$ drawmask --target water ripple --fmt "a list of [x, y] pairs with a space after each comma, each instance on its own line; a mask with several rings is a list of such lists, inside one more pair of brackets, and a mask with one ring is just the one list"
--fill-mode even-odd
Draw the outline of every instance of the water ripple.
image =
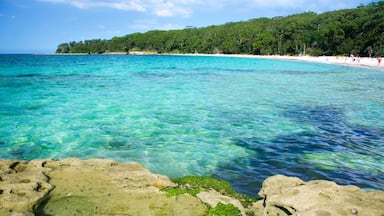
[[237, 58], [171, 56], [96, 56], [56, 56], [0, 55], [0, 158], [20, 159], [78, 157], [85, 159], [95, 157], [108, 158], [120, 161], [137, 161], [153, 172], [175, 177], [190, 175], [210, 175], [229, 180], [237, 189], [256, 197], [262, 180], [274, 174], [283, 174], [301, 177], [305, 180], [326, 179], [334, 180], [341, 184], [354, 184], [367, 189], [384, 189], [384, 154], [384, 104], [382, 99], [384, 79], [383, 71], [298, 62]]

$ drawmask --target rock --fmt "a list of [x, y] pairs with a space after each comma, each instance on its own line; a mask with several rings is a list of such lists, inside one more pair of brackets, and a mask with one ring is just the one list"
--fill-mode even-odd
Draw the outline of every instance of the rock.
[[34, 208], [40, 204], [54, 187], [54, 186], [48, 183], [48, 178], [44, 173], [44, 169], [42, 166], [43, 161], [37, 160], [32, 162], [9, 160], [0, 160], [0, 215], [30, 215]]
[[365, 215], [380, 216], [384, 215], [384, 191], [376, 191], [366, 192], [355, 186], [340, 186], [333, 182], [329, 181], [320, 180], [305, 182], [297, 178], [278, 175], [269, 178], [265, 180], [259, 194], [264, 199], [254, 204], [254, 210], [260, 215], [294, 215], [317, 216], [340, 215]]
[[232, 198], [228, 196], [225, 196], [218, 192], [214, 190], [210, 190], [212, 191], [204, 191], [197, 194], [197, 197], [205, 203], [209, 204], [210, 206], [214, 208], [216, 207], [218, 203], [221, 203], [227, 205], [227, 204], [231, 204], [238, 208], [241, 212], [241, 214], [245, 216], [246, 215], [244, 207], [242, 205], [239, 200]]
[[0, 160], [1, 171], [0, 176], [0, 215], [119, 215], [204, 215], [208, 209], [198, 198], [187, 195], [181, 195], [173, 197], [167, 196], [159, 189], [175, 185], [167, 177], [150, 173], [140, 165], [136, 163], [120, 163], [110, 160], [93, 159], [89, 160], [81, 160], [73, 158], [59, 160], [14, 161]]
[[[167, 197], [164, 193], [160, 192], [161, 188], [175, 185], [167, 177], [150, 173], [150, 172], [137, 163], [118, 163], [114, 161], [108, 160], [93, 159], [84, 161], [72, 158], [56, 162], [49, 162], [45, 165], [54, 169], [48, 174], [51, 178], [50, 183], [57, 187], [51, 192], [49, 201], [38, 209], [38, 213], [43, 212], [44, 214], [55, 215], [65, 212], [69, 215], [77, 214], [86, 215], [169, 215], [170, 211], [178, 215], [205, 215], [206, 207], [196, 198], [185, 195], [177, 197]], [[179, 208], [175, 208], [175, 203], [178, 203]]]
[[[202, 186], [190, 188], [184, 185], [185, 189], [179, 188], [165, 176], [153, 174], [137, 163], [119, 163], [111, 160], [101, 159], [81, 160], [73, 158], [59, 160], [34, 160], [30, 161], [0, 160], [0, 215], [20, 216], [41, 215], [178, 215], [193, 216], [204, 215], [208, 213], [207, 204], [214, 207], [219, 203], [226, 204], [231, 204], [240, 210], [243, 215], [303, 215], [308, 216], [351, 215], [384, 216], [384, 191], [378, 191], [366, 192], [355, 186], [341, 186], [329, 181], [315, 181], [305, 182], [297, 178], [279, 175], [271, 177], [265, 180], [259, 194], [262, 200], [255, 202], [249, 209], [249, 202], [244, 202], [241, 197], [228, 192], [234, 190], [228, 185], [220, 186], [227, 189], [226, 193], [206, 185], [208, 181], [203, 178], [192, 178]], [[176, 189], [177, 193], [169, 195], [161, 188]], [[186, 193], [192, 191], [198, 192], [195, 198], [194, 193]], [[243, 204], [238, 200], [242, 200]]]

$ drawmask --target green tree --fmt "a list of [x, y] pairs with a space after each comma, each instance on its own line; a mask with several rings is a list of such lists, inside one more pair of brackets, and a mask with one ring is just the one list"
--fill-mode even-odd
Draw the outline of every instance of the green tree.
[[60, 44], [57, 48], [56, 53], [103, 53], [107, 51], [112, 52], [128, 52], [133, 50], [142, 51], [155, 51], [161, 53], [198, 53], [257, 54], [266, 55], [270, 54], [291, 55], [305, 54], [318, 55], [338, 55], [359, 54], [365, 56], [373, 56], [384, 55], [384, 2], [380, 1], [352, 9], [341, 10], [317, 14], [309, 12], [282, 17], [252, 19], [244, 22], [234, 22], [200, 28], [188, 27], [184, 29], [167, 31], [155, 30], [144, 33], [135, 33], [106, 40], [97, 39], [65, 43]]

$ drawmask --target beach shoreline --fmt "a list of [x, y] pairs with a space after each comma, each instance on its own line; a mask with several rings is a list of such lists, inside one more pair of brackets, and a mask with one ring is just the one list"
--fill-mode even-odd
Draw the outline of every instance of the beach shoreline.
[[[202, 56], [206, 56], [229, 57], [250, 58], [267, 59], [280, 60], [295, 61], [299, 61], [316, 63], [333, 64], [346, 66], [359, 67], [384, 70], [384, 64], [382, 61], [379, 65], [377, 58], [361, 57], [357, 57], [335, 56], [292, 56], [270, 55], [257, 55], [235, 54], [174, 54], [177, 55]], [[173, 53], [169, 55], [174, 55]]]
[[[347, 66], [368, 68], [375, 69], [384, 70], [384, 62], [379, 63], [378, 58], [370, 57], [358, 57], [336, 56], [298, 56], [276, 55], [262, 55], [240, 54], [211, 54], [189, 53], [184, 54], [166, 53], [161, 53], [142, 51], [136, 51], [132, 52], [110, 52], [99, 54], [76, 53], [64, 54], [53, 54], [56, 55], [165, 55], [188, 56], [201, 56], [224, 57], [251, 58], [264, 59], [282, 60], [293, 61], [299, 61], [316, 63], [333, 64]], [[378, 57], [383, 61], [384, 57]]]
[[300, 61], [317, 63], [334, 64], [348, 66], [357, 67], [361, 67], [384, 70], [384, 64], [378, 64], [378, 60], [376, 58], [362, 57], [356, 57], [334, 56], [321, 56], [317, 57], [313, 56], [270, 56], [272, 57], [266, 56], [260, 56], [260, 58], [268, 58], [285, 60], [289, 60]]

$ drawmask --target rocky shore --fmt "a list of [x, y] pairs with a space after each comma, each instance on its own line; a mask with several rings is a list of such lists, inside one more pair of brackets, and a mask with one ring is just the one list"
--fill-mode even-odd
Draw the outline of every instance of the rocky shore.
[[339, 215], [361, 215], [384, 216], [384, 191], [376, 191], [366, 192], [355, 186], [341, 186], [329, 181], [315, 181], [305, 182], [297, 178], [279, 175], [271, 177], [265, 180], [259, 194], [261, 199], [257, 200], [234, 192], [226, 182], [203, 177], [189, 177], [171, 181], [165, 176], [153, 174], [137, 163], [119, 163], [111, 160], [101, 159], [81, 160], [73, 158], [59, 160], [34, 160], [30, 161], [8, 160], [0, 160], [0, 215], [179, 215], [281, 215], [311, 215], [316, 216]]

